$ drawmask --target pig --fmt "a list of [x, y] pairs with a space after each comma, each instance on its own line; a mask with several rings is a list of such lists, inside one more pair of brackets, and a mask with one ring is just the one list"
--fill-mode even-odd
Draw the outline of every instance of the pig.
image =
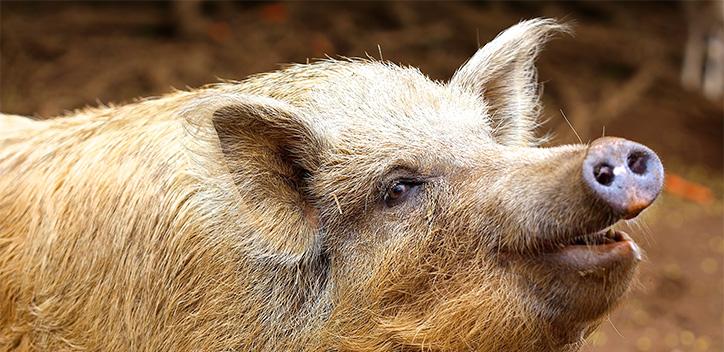
[[631, 219], [654, 202], [662, 187], [663, 168], [657, 155], [644, 145], [609, 136], [590, 143], [541, 148], [535, 134], [540, 107], [534, 60], [546, 40], [568, 28], [552, 19], [531, 19], [512, 26], [476, 52], [447, 82], [433, 81], [415, 69], [372, 59], [329, 59], [252, 76], [241, 82], [228, 82], [122, 105], [84, 109], [42, 122], [5, 114], [0, 120], [0, 341], [1, 350], [107, 351], [575, 351], [626, 293], [642, 253], [630, 236], [611, 227], [623, 219]]

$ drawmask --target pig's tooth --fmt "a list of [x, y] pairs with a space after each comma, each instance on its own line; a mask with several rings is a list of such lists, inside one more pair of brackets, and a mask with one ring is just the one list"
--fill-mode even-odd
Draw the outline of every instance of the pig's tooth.
[[636, 261], [641, 261], [642, 259], [642, 254], [641, 250], [635, 242], [631, 241], [628, 242], [631, 247], [632, 251], [633, 251], [634, 255]]
[[613, 239], [615, 238], [615, 230], [613, 228], [609, 228], [605, 235], [607, 237]]

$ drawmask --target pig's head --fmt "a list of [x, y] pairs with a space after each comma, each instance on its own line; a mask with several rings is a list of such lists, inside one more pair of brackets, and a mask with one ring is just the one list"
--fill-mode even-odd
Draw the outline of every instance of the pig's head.
[[433, 82], [417, 70], [374, 61], [326, 61], [257, 76], [228, 89], [227, 98], [216, 98], [211, 120], [238, 195], [246, 255], [268, 267], [296, 275], [296, 279], [275, 281], [300, 305], [318, 306], [312, 318], [297, 317], [315, 338], [309, 343], [338, 346], [341, 350], [395, 348], [498, 351], [573, 350], [626, 291], [641, 253], [628, 235], [608, 228], [619, 220], [634, 217], [655, 199], [661, 187], [664, 172], [656, 155], [646, 147], [623, 139], [601, 138], [590, 144], [537, 148], [534, 133], [539, 107], [534, 59], [543, 42], [562, 27], [549, 20], [531, 20], [512, 27], [482, 48], [446, 82]]

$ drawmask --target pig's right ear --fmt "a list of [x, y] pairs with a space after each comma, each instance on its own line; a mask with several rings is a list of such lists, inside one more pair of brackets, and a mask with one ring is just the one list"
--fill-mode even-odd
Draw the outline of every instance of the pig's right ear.
[[539, 99], [537, 78], [534, 62], [542, 45], [554, 33], [568, 30], [566, 26], [549, 19], [535, 19], [521, 22], [504, 31], [493, 40], [478, 50], [472, 58], [455, 72], [451, 80], [450, 84], [479, 95], [486, 104], [494, 136], [501, 144], [514, 145], [527, 145], [535, 140], [533, 130], [537, 126], [536, 121], [539, 111]]
[[296, 108], [278, 100], [263, 97], [234, 95], [220, 100], [216, 96], [211, 108], [205, 107], [211, 115], [210, 130], [218, 138], [219, 158], [235, 186], [234, 207], [239, 210], [237, 222], [245, 234], [247, 245], [261, 256], [272, 257], [291, 263], [314, 254], [319, 234], [318, 209], [308, 187], [309, 177], [319, 166], [321, 156], [326, 148], [320, 133]]

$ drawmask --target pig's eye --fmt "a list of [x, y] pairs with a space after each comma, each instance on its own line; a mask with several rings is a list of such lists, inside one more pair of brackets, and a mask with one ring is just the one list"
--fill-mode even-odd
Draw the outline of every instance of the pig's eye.
[[389, 187], [384, 197], [384, 201], [387, 207], [391, 207], [401, 203], [408, 199], [410, 195], [414, 193], [418, 189], [422, 182], [415, 180], [399, 180], [392, 183]]

